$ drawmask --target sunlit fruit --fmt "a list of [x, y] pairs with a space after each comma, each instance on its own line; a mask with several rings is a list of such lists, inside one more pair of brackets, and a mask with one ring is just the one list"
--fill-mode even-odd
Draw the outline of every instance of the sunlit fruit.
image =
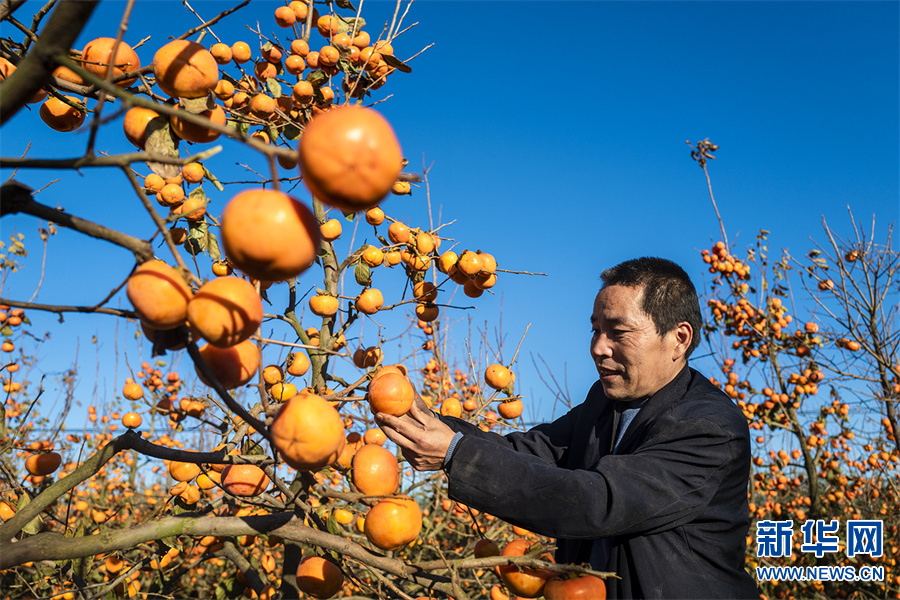
[[[177, 136], [184, 140], [196, 143], [209, 143], [216, 140], [222, 133], [208, 126], [195, 124], [190, 122], [181, 115], [171, 115], [169, 120], [173, 131]], [[226, 122], [225, 112], [218, 104], [215, 108], [204, 111], [196, 116], [206, 118], [212, 123], [221, 126], [225, 126]]]
[[221, 471], [221, 485], [228, 492], [236, 496], [245, 497], [255, 497], [268, 489], [271, 481], [261, 467], [249, 464], [230, 464]]
[[254, 286], [245, 280], [234, 276], [213, 279], [203, 285], [188, 303], [187, 314], [188, 321], [207, 342], [218, 347], [232, 346], [246, 339], [256, 332], [262, 321], [263, 315], [262, 301]]
[[369, 495], [388, 495], [393, 494], [399, 489], [400, 475], [398, 462], [393, 453], [379, 445], [366, 444], [357, 450], [352, 462], [352, 482], [361, 493]]
[[[233, 346], [220, 348], [207, 343], [198, 350], [212, 372], [221, 383], [225, 389], [233, 389], [249, 382], [256, 373], [260, 360], [260, 353], [255, 343], [251, 340], [247, 339]], [[203, 383], [212, 386], [211, 382], [205, 378], [198, 366], [197, 373]]]
[[307, 372], [310, 366], [308, 355], [302, 351], [292, 352], [290, 356], [290, 362], [287, 367], [287, 372], [293, 376], [302, 376]]
[[548, 580], [543, 590], [545, 600], [606, 600], [606, 587], [603, 580], [593, 575], [586, 574], [581, 576], [567, 577], [554, 577]]
[[374, 379], [370, 382], [367, 396], [373, 413], [384, 413], [399, 416], [405, 414], [413, 403], [415, 395], [414, 389], [408, 379], [400, 374], [392, 373], [387, 373]]
[[[504, 583], [512, 593], [528, 598], [535, 598], [541, 595], [547, 580], [554, 576], [553, 572], [543, 569], [536, 569], [525, 567], [521, 568], [511, 565], [501, 565], [497, 567], [497, 571]], [[503, 556], [522, 556], [529, 552], [534, 545], [526, 539], [517, 539], [508, 543], [504, 548], [501, 554]], [[541, 556], [542, 559], [548, 559], [548, 557]]]
[[343, 585], [343, 574], [338, 566], [332, 562], [319, 556], [308, 556], [301, 561], [296, 574], [296, 585], [304, 593], [319, 599], [329, 598], [338, 593]]
[[365, 314], [373, 314], [377, 312], [383, 307], [384, 301], [380, 290], [374, 288], [370, 288], [363, 291], [357, 298], [355, 303], [356, 309]]
[[60, 467], [62, 458], [60, 454], [56, 452], [47, 452], [45, 453], [33, 454], [26, 459], [25, 464], [25, 468], [31, 475], [40, 476], [45, 476], [53, 473]]
[[218, 64], [212, 54], [201, 44], [187, 40], [173, 40], [159, 49], [154, 56], [152, 68], [157, 84], [168, 95], [178, 98], [197, 98], [205, 96], [214, 89], [219, 79]]
[[512, 372], [506, 367], [499, 364], [492, 364], [485, 370], [485, 382], [494, 389], [500, 390], [508, 386], [512, 379]]
[[299, 167], [305, 183], [312, 193], [325, 203], [346, 211], [370, 209], [386, 196], [401, 170], [402, 152], [392, 128], [378, 112], [353, 105], [348, 105], [332, 109], [315, 117], [306, 127], [299, 145]]
[[187, 316], [187, 305], [193, 294], [178, 272], [163, 261], [152, 260], [141, 264], [130, 277], [126, 289], [126, 294], [142, 320], [158, 330], [168, 330], [185, 323]]
[[69, 132], [78, 129], [84, 122], [86, 115], [84, 111], [74, 107], [82, 104], [79, 100], [70, 96], [63, 96], [71, 103], [67, 103], [55, 97], [51, 96], [41, 106], [39, 112], [40, 118], [51, 128], [57, 131], [64, 132]]
[[125, 113], [123, 121], [123, 129], [126, 139], [139, 149], [144, 149], [147, 133], [147, 127], [152, 120], [160, 116], [156, 111], [142, 107], [133, 107]]
[[287, 464], [299, 470], [318, 470], [336, 461], [346, 442], [343, 420], [335, 408], [320, 396], [308, 393], [301, 393], [287, 400], [280, 409], [270, 428], [273, 443]]
[[319, 247], [321, 238], [317, 221], [309, 208], [289, 195], [271, 190], [255, 189], [242, 192], [232, 198], [225, 207], [220, 220], [223, 246], [230, 262], [253, 278], [270, 281], [280, 281], [300, 274], [312, 265]]
[[[112, 68], [114, 78], [118, 77], [127, 72], [137, 71], [141, 68], [140, 61], [135, 51], [125, 41], [120, 41], [116, 48], [116, 39], [108, 37], [101, 37], [87, 43], [82, 51], [82, 66], [87, 70], [105, 79], [110, 68]], [[115, 82], [119, 87], [126, 87], [135, 82], [135, 77]], [[113, 58], [113, 47], [117, 49]]]
[[368, 540], [374, 545], [384, 550], [393, 550], [401, 547], [415, 540], [422, 528], [422, 514], [419, 505], [411, 498], [407, 496], [400, 496], [380, 500], [366, 515], [364, 527], [364, 532]]

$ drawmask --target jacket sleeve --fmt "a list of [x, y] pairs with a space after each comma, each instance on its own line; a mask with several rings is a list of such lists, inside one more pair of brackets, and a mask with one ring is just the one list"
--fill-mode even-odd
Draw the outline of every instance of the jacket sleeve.
[[479, 437], [465, 436], [460, 442], [447, 468], [450, 497], [512, 523], [545, 535], [572, 539], [653, 534], [679, 526], [691, 520], [710, 500], [744, 453], [745, 443], [735, 416], [728, 411], [721, 414], [681, 418], [665, 415], [651, 428], [645, 441], [633, 454], [605, 455], [591, 470], [572, 470], [560, 468], [536, 455], [517, 452], [511, 447], [503, 447]]

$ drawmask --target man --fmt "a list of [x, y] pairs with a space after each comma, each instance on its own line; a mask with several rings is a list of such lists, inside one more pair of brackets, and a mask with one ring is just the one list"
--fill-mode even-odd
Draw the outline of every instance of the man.
[[605, 271], [593, 308], [591, 352], [599, 377], [584, 402], [552, 423], [504, 436], [484, 432], [459, 418], [439, 417], [417, 405], [404, 417], [377, 416], [387, 435], [402, 447], [405, 457], [419, 470], [443, 468], [449, 479], [449, 497], [536, 532], [557, 538], [557, 561], [589, 564], [595, 569], [615, 572], [621, 579], [607, 578], [609, 598], [759, 598], [757, 586], [744, 569], [746, 537], [749, 527], [747, 496], [750, 461], [749, 429], [745, 417], [726, 395], [688, 365], [688, 358], [698, 344], [702, 320], [696, 291], [685, 271], [669, 260], [646, 257], [625, 262]]

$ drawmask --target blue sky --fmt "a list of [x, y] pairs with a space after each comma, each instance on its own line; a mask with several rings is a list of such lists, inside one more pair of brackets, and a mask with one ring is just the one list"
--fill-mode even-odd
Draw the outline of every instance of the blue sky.
[[[841, 233], [849, 231], [847, 205], [859, 221], [875, 221], [878, 233], [897, 220], [900, 183], [900, 33], [900, 3], [882, 2], [444, 2], [424, 0], [413, 4], [405, 23], [419, 23], [394, 43], [396, 56], [406, 59], [430, 43], [435, 45], [411, 62], [412, 74], [395, 74], [374, 98], [392, 97], [376, 106], [393, 124], [413, 171], [427, 163], [435, 218], [439, 211], [460, 248], [479, 248], [495, 255], [501, 268], [546, 273], [547, 277], [502, 274], [494, 292], [473, 302], [457, 294], [453, 305], [477, 305], [476, 311], [453, 311], [455, 349], [463, 352], [471, 318], [474, 339], [482, 329], [494, 346], [502, 308], [503, 359], [509, 360], [527, 326], [528, 334], [519, 353], [518, 381], [528, 403], [526, 418], [548, 418], [551, 398], [533, 368], [532, 357], [543, 356], [558, 378], [566, 377], [573, 401], [578, 403], [596, 376], [588, 355], [588, 316], [602, 269], [637, 255], [661, 255], [681, 263], [701, 286], [704, 272], [698, 252], [718, 239], [718, 226], [703, 176], [684, 143], [708, 137], [721, 147], [710, 167], [714, 190], [730, 239], [740, 249], [752, 243], [760, 227], [772, 231], [770, 247], [802, 254], [822, 235], [822, 216]], [[83, 375], [78, 389], [84, 398], [118, 393], [126, 376], [123, 355], [113, 350], [133, 333], [112, 318], [68, 315], [63, 326], [32, 313], [34, 322], [52, 330], [53, 342], [40, 350], [51, 378], [77, 359]], [[123, 250], [62, 231], [50, 243], [44, 280], [36, 302], [90, 305], [124, 279], [133, 261]], [[116, 171], [85, 170], [82, 174], [22, 171], [16, 178], [36, 189], [60, 177], [38, 200], [146, 238], [153, 229], [123, 177]], [[59, 134], [42, 126], [34, 109], [20, 114], [3, 127], [0, 154], [17, 156], [31, 140], [30, 156], [75, 157], [85, 148], [86, 133]], [[176, 2], [138, 2], [125, 41], [154, 36], [137, 53], [146, 64], [168, 35], [177, 35], [197, 22]], [[3, 217], [2, 236], [22, 231], [32, 253], [25, 269], [6, 282], [2, 296], [28, 300], [40, 275], [41, 256], [33, 218]], [[227, 42], [256, 40], [244, 24], [259, 21], [264, 34], [275, 30], [272, 2], [255, 2], [213, 28]], [[382, 205], [388, 214], [422, 227], [429, 221], [423, 186], [410, 197], [389, 197]], [[238, 162], [262, 169], [260, 159], [235, 155], [236, 145], [225, 141], [225, 151], [206, 165], [224, 181], [248, 179]], [[99, 35], [113, 35], [125, 2], [102, 2], [78, 46]], [[365, 1], [362, 11], [374, 36], [393, 10], [393, 3]], [[131, 151], [115, 123], [100, 135], [99, 147], [114, 152]], [[235, 3], [201, 1], [192, 5], [206, 18]], [[239, 186], [213, 196], [215, 214]], [[368, 344], [377, 327], [367, 322], [363, 336]], [[303, 275], [300, 286], [314, 286], [312, 275]], [[308, 202], [306, 189], [296, 188], [295, 195]], [[339, 253], [351, 249], [346, 239], [338, 243]], [[129, 355], [132, 366], [149, 356], [145, 356]], [[90, 338], [100, 338], [96, 359]], [[171, 26], [159, 28], [161, 11]], [[17, 35], [4, 23], [2, 35]]]

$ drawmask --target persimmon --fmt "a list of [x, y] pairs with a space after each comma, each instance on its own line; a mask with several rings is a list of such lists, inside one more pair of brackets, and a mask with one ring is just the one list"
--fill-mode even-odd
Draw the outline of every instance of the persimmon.
[[78, 85], [85, 85], [84, 79], [79, 75], [67, 67], [59, 64], [54, 70], [52, 74], [53, 77]]
[[285, 70], [290, 74], [299, 76], [306, 68], [306, 63], [302, 56], [291, 54], [284, 62]]
[[367, 314], [373, 314], [377, 312], [383, 307], [384, 301], [380, 290], [373, 288], [367, 288], [356, 298], [355, 305], [358, 311]]
[[263, 380], [269, 386], [284, 380], [284, 371], [279, 365], [267, 365], [263, 370]]
[[[175, 134], [182, 139], [196, 143], [209, 143], [218, 139], [221, 133], [207, 126], [192, 124], [178, 115], [170, 115], [170, 124]], [[226, 121], [226, 116], [222, 107], [217, 105], [212, 109], [204, 111], [197, 116], [207, 118], [211, 123], [225, 127]]]
[[128, 428], [131, 429], [140, 427], [142, 423], [142, 419], [141, 415], [135, 412], [128, 412], [123, 415], [121, 419], [123, 425]]
[[408, 496], [402, 496], [383, 499], [373, 506], [365, 517], [364, 532], [370, 543], [383, 550], [392, 550], [397, 549], [415, 540], [422, 528], [422, 512], [417, 502]]
[[144, 188], [152, 192], [157, 193], [161, 191], [166, 184], [164, 179], [156, 173], [151, 173], [145, 178], [144, 183]]
[[16, 511], [12, 505], [6, 500], [0, 500], [0, 519], [5, 522], [14, 516]]
[[169, 461], [168, 466], [168, 472], [172, 479], [181, 482], [189, 482], [196, 478], [201, 472], [200, 466], [194, 463], [175, 461]]
[[433, 302], [437, 297], [438, 291], [436, 286], [430, 282], [422, 281], [415, 284], [413, 288], [413, 294], [416, 301], [424, 303], [427, 302]]
[[408, 243], [411, 239], [411, 234], [408, 226], [398, 221], [394, 221], [388, 228], [388, 239], [395, 244], [403, 244]]
[[320, 230], [323, 240], [331, 242], [339, 238], [342, 232], [342, 226], [340, 220], [333, 218], [320, 225]]
[[205, 176], [205, 171], [203, 166], [197, 162], [193, 162], [185, 164], [181, 168], [181, 174], [185, 182], [194, 184], [202, 182]]
[[370, 382], [367, 396], [372, 413], [384, 413], [399, 416], [405, 414], [411, 406], [415, 397], [414, 388], [407, 378], [399, 374], [389, 372], [374, 379]]
[[385, 219], [385, 215], [382, 209], [376, 206], [366, 211], [365, 215], [365, 219], [368, 224], [375, 226], [381, 225]]
[[139, 149], [144, 149], [146, 140], [147, 131], [147, 127], [152, 120], [160, 116], [156, 111], [142, 107], [133, 107], [125, 113], [123, 121], [123, 129], [126, 139]]
[[362, 261], [371, 267], [375, 267], [379, 266], [383, 263], [385, 255], [382, 250], [374, 246], [368, 246], [364, 251], [361, 257]]
[[282, 382], [274, 383], [268, 390], [271, 397], [277, 401], [284, 401], [292, 397], [298, 393], [297, 387], [291, 383]]
[[306, 57], [310, 50], [309, 46], [307, 41], [301, 38], [291, 41], [290, 49], [290, 53], [302, 57]]
[[339, 32], [339, 24], [337, 18], [331, 15], [323, 15], [317, 20], [316, 25], [319, 32], [323, 37], [329, 38], [335, 35]]
[[419, 303], [416, 304], [415, 313], [418, 319], [425, 322], [433, 322], [439, 315], [439, 307], [433, 303], [429, 302], [425, 303]]
[[40, 476], [50, 475], [60, 467], [62, 458], [60, 454], [56, 452], [47, 452], [45, 453], [33, 454], [26, 459], [25, 464], [25, 468], [31, 475]]
[[491, 387], [497, 390], [500, 390], [508, 386], [512, 380], [512, 372], [505, 366], [498, 364], [491, 364], [485, 371], [485, 382]]
[[308, 556], [301, 560], [296, 573], [296, 586], [304, 593], [317, 598], [328, 598], [338, 593], [343, 585], [343, 574], [340, 568], [332, 562], [319, 556]]
[[[249, 382], [254, 376], [259, 365], [260, 353], [255, 343], [248, 339], [229, 347], [221, 348], [208, 344], [201, 347], [199, 351], [204, 360], [225, 389], [234, 389]], [[197, 367], [197, 373], [203, 383], [211, 386], [211, 382], [205, 379]]]
[[161, 205], [169, 207], [175, 207], [179, 206], [184, 202], [185, 196], [183, 188], [179, 185], [172, 183], [167, 183], [157, 195], [157, 200]]
[[303, 376], [308, 370], [310, 365], [309, 358], [305, 352], [301, 351], [291, 353], [290, 361], [287, 367], [287, 371], [290, 375], [297, 376]]
[[446, 416], [461, 417], [462, 411], [462, 404], [459, 399], [451, 396], [444, 399], [441, 404], [440, 411], [441, 415]]
[[208, 343], [221, 348], [232, 346], [243, 341], [256, 332], [262, 322], [263, 314], [262, 300], [253, 285], [241, 278], [231, 276], [212, 279], [200, 287], [188, 304], [187, 311], [188, 322]]
[[400, 472], [398, 462], [394, 454], [380, 445], [366, 444], [357, 450], [352, 462], [352, 482], [361, 493], [375, 496], [393, 494], [397, 492], [400, 482]]
[[581, 576], [571, 577], [554, 577], [548, 580], [543, 591], [544, 599], [549, 600], [606, 600], [606, 587], [603, 580], [593, 575], [586, 574]]
[[171, 209], [170, 216], [179, 217], [184, 217], [187, 221], [194, 222], [198, 222], [203, 220], [206, 213], [207, 202], [202, 195], [190, 195], [179, 205]]
[[328, 204], [346, 211], [355, 211], [368, 209], [379, 203], [387, 194], [400, 172], [402, 164], [402, 153], [395, 134], [389, 123], [377, 111], [347, 104], [316, 116], [306, 127], [299, 145], [299, 167], [305, 183], [313, 195]]
[[308, 81], [301, 81], [293, 86], [291, 98], [295, 106], [305, 106], [312, 102], [314, 95], [314, 89]]
[[179, 273], [163, 261], [151, 260], [140, 265], [129, 278], [126, 290], [126, 294], [140, 317], [152, 327], [159, 330], [168, 330], [185, 323], [187, 316], [187, 305], [193, 294]]
[[[528, 598], [535, 598], [540, 596], [547, 581], [554, 576], [553, 572], [544, 569], [520, 568], [513, 565], [501, 565], [496, 568], [499, 576], [510, 591], [516, 595]], [[527, 539], [516, 539], [506, 544], [501, 553], [502, 556], [522, 556], [532, 550], [534, 544]], [[543, 555], [541, 559], [550, 559], [549, 555]]]
[[279, 27], [285, 28], [292, 27], [296, 22], [297, 16], [293, 9], [288, 6], [281, 6], [276, 8], [273, 15], [276, 23]]
[[405, 366], [401, 364], [395, 365], [385, 365], [380, 368], [373, 376], [372, 381], [373, 382], [379, 378], [390, 373], [398, 374], [404, 377], [408, 377], [408, 371]]
[[319, 316], [324, 317], [336, 315], [339, 306], [339, 299], [334, 296], [326, 294], [318, 294], [310, 297], [309, 302], [310, 311]]
[[221, 471], [221, 486], [230, 494], [241, 497], [255, 497], [267, 490], [271, 481], [261, 467], [249, 464], [229, 464]]
[[411, 184], [407, 181], [402, 180], [398, 180], [392, 184], [391, 189], [391, 193], [395, 195], [407, 195], [411, 194]]
[[218, 64], [223, 65], [230, 63], [233, 57], [232, 48], [226, 44], [219, 42], [211, 46], [209, 50], [211, 54]]
[[333, 405], [317, 395], [309, 393], [300, 393], [287, 400], [281, 407], [269, 430], [274, 445], [287, 464], [299, 470], [318, 470], [336, 461], [346, 443], [343, 419]]
[[523, 403], [521, 399], [514, 399], [516, 400], [504, 401], [499, 404], [497, 411], [504, 419], [514, 419], [519, 417], [523, 411]]
[[252, 277], [263, 280], [278, 281], [290, 278], [300, 274], [312, 265], [319, 247], [321, 236], [316, 219], [309, 208], [289, 195], [274, 190], [252, 189], [237, 194], [226, 205], [220, 220], [223, 246], [231, 263]]
[[[116, 39], [107, 37], [101, 37], [87, 43], [82, 51], [82, 67], [102, 78], [106, 77], [111, 68], [113, 72], [113, 78], [123, 75], [127, 72], [136, 71], [141, 68], [139, 57], [130, 45], [121, 40], [117, 46], [115, 55], [113, 58], [113, 49], [116, 44]], [[136, 81], [135, 77], [116, 82], [118, 87], [127, 87]]]
[[252, 56], [252, 52], [250, 46], [246, 42], [238, 41], [231, 46], [232, 56], [233, 60], [238, 64], [242, 64], [248, 62]]
[[187, 40], [173, 40], [160, 48], [155, 54], [151, 67], [156, 78], [156, 82], [163, 91], [173, 97], [180, 98], [199, 98], [206, 95], [215, 88], [219, 78], [218, 63], [211, 53], [201, 44]]
[[460, 257], [456, 265], [458, 269], [466, 275], [472, 277], [481, 271], [483, 266], [483, 261], [481, 255], [471, 251], [465, 251]]
[[354, 352], [353, 357], [354, 364], [359, 368], [370, 368], [375, 366], [382, 358], [383, 354], [381, 349], [376, 346], [365, 348], [359, 348]]
[[500, 548], [496, 541], [486, 538], [480, 538], [473, 548], [473, 556], [476, 558], [483, 558], [493, 556], [500, 556]]
[[134, 381], [130, 378], [128, 378], [123, 389], [123, 396], [127, 399], [134, 401], [141, 399], [144, 395], [144, 390], [142, 386]]
[[83, 104], [75, 98], [66, 95], [65, 98], [69, 100], [72, 104], [66, 103], [58, 98], [50, 96], [41, 106], [39, 112], [40, 118], [52, 129], [62, 132], [70, 132], [79, 128], [84, 122], [86, 115], [84, 111], [74, 107]]
[[382, 430], [377, 428], [374, 428], [367, 430], [363, 436], [363, 440], [365, 444], [369, 444], [381, 446], [385, 444], [387, 439], [386, 436]]
[[448, 274], [451, 268], [454, 267], [458, 259], [458, 255], [454, 252], [449, 250], [440, 255], [437, 265], [438, 270], [445, 274]]

